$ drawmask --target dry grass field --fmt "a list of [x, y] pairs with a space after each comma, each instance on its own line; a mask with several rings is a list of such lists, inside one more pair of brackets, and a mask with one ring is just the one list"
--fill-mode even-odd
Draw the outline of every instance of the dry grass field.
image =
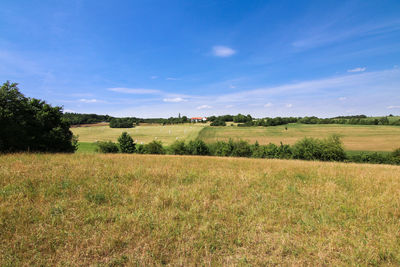
[[206, 127], [200, 132], [199, 137], [206, 142], [214, 142], [218, 140], [227, 140], [230, 138], [247, 140], [251, 143], [257, 141], [261, 144], [276, 143], [293, 144], [300, 139], [304, 137], [324, 138], [332, 134], [339, 134], [342, 138], [343, 143], [346, 150], [365, 151], [391, 151], [400, 147], [400, 126], [389, 126], [373, 125], [369, 126], [359, 125], [317, 125], [295, 124], [289, 124], [286, 131], [285, 126], [263, 127]]
[[167, 145], [172, 143], [177, 139], [191, 140], [196, 138], [198, 134], [203, 128], [205, 124], [185, 124], [181, 125], [164, 125], [166, 126], [158, 125], [141, 125], [134, 128], [111, 128], [107, 125], [102, 126], [84, 127], [76, 127], [71, 129], [74, 134], [79, 136], [79, 142], [112, 141], [116, 142], [121, 133], [125, 131], [129, 133], [138, 143], [147, 143], [152, 141], [155, 139], [160, 140]]
[[169, 265], [173, 266], [266, 265], [400, 265], [400, 166], [364, 165], [337, 163], [184, 156], [77, 154], [16, 154], [0, 156], [0, 266], [7, 266], [123, 266]]

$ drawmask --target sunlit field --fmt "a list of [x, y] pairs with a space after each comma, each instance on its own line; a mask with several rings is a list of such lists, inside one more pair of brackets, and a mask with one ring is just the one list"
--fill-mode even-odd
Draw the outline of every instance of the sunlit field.
[[400, 147], [400, 126], [391, 126], [373, 125], [369, 126], [359, 125], [318, 125], [296, 124], [290, 124], [286, 126], [260, 127], [205, 127], [198, 137], [206, 142], [214, 142], [218, 140], [227, 140], [230, 138], [247, 140], [253, 144], [256, 140], [261, 144], [276, 143], [293, 144], [300, 139], [304, 137], [324, 138], [332, 134], [339, 134], [342, 138], [345, 150], [364, 151], [391, 151]]
[[121, 133], [126, 131], [131, 135], [138, 144], [150, 142], [154, 140], [159, 140], [168, 145], [178, 139], [189, 140], [195, 139], [205, 124], [198, 123], [200, 124], [167, 125], [164, 126], [160, 125], [154, 125], [138, 126], [134, 128], [111, 128], [108, 126], [80, 127], [72, 128], [71, 129], [74, 134], [79, 136], [79, 142], [112, 141], [116, 142]]
[[96, 266], [203, 265], [211, 266], [226, 265], [400, 265], [400, 166], [350, 164], [276, 160], [178, 156], [79, 154], [16, 154], [0, 156], [0, 266], [31, 265], [61, 266], [92, 265]]

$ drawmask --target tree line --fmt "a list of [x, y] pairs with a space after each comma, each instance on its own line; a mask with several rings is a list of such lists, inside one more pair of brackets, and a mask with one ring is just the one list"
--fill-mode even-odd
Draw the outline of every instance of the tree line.
[[103, 122], [109, 122], [111, 128], [130, 128], [141, 123], [160, 124], [164, 125], [171, 124], [178, 124], [190, 122], [187, 116], [178, 117], [162, 118], [147, 118], [127, 117], [119, 118], [107, 115], [87, 114], [65, 112], [63, 115], [64, 119], [72, 125], [89, 124], [93, 124]]
[[235, 116], [231, 115], [213, 116], [209, 117], [207, 121], [211, 121], [211, 126], [226, 126], [226, 122], [238, 122], [237, 127], [265, 126], [264, 127], [283, 125], [291, 123], [312, 124], [339, 124], [362, 125], [400, 125], [400, 119], [396, 120], [389, 120], [389, 118], [394, 116], [392, 115], [381, 117], [368, 117], [365, 115], [341, 116], [330, 118], [319, 118], [315, 116], [307, 117], [276, 117], [272, 118], [268, 117], [255, 119], [250, 115], [245, 115], [239, 114]]
[[282, 144], [278, 145], [271, 143], [267, 145], [261, 145], [257, 142], [251, 145], [247, 141], [241, 140], [235, 141], [230, 138], [228, 142], [222, 141], [208, 144], [199, 139], [188, 141], [178, 140], [169, 146], [164, 146], [161, 141], [155, 140], [147, 144], [136, 144], [128, 133], [124, 132], [118, 139], [118, 143], [109, 142], [97, 142], [97, 151], [103, 153], [126, 153], [149, 154], [195, 155], [210, 156], [235, 157], [263, 158], [276, 159], [295, 159], [325, 161], [370, 163], [391, 164], [400, 164], [400, 148], [386, 155], [377, 153], [363, 153], [352, 155], [347, 155], [339, 136], [333, 135], [324, 139], [308, 138], [304, 138], [298, 141], [293, 145]]
[[[315, 116], [299, 117], [277, 117], [253, 118], [250, 114], [244, 115], [240, 113], [236, 115], [231, 115], [211, 116], [207, 118], [207, 122], [211, 122], [210, 126], [226, 126], [228, 122], [238, 123], [237, 127], [265, 126], [264, 127], [283, 125], [291, 123], [314, 124], [339, 124], [362, 125], [396, 125], [400, 126], [400, 119], [396, 120], [390, 120], [388, 119], [394, 115], [379, 117], [368, 117], [365, 115], [341, 116], [329, 118], [319, 118]], [[186, 116], [182, 116], [166, 118], [142, 118], [132, 117], [118, 118], [107, 115], [71, 113], [63, 113], [63, 117], [72, 125], [89, 124], [103, 122], [109, 122], [111, 128], [130, 128], [141, 123], [160, 124], [164, 125], [188, 123], [192, 121]]]

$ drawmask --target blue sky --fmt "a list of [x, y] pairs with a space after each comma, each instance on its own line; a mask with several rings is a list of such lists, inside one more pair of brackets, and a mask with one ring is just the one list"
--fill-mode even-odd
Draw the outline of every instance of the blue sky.
[[105, 114], [118, 116], [157, 117], [175, 116], [179, 113], [189, 116], [202, 116], [243, 113], [261, 117], [316, 115], [322, 117], [353, 114], [379, 115], [400, 114], [400, 1], [249, 1], [173, 1], [112, 1], [70, 0], [66, 1], [42, 0], [1, 0], [0, 5], [0, 81], [10, 80], [19, 83], [21, 91], [27, 96], [44, 99], [51, 104], [63, 106], [65, 111]]

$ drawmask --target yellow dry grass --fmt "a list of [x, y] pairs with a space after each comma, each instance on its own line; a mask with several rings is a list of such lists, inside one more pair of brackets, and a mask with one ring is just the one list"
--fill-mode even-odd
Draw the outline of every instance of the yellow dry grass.
[[[261, 144], [273, 143], [278, 144], [282, 142], [285, 144], [293, 144], [300, 139], [306, 137], [323, 138], [333, 134], [339, 134], [342, 138], [343, 143], [346, 150], [384, 151], [391, 151], [400, 147], [400, 127], [396, 126], [389, 126], [373, 125], [369, 126], [357, 125], [315, 125], [292, 124], [285, 126], [263, 127], [206, 127], [200, 134], [200, 138], [207, 142], [214, 142], [218, 140], [228, 140], [229, 138], [238, 139], [243, 139], [253, 143], [257, 141]], [[288, 130], [285, 130], [286, 126]]]
[[16, 154], [0, 156], [0, 265], [16, 266], [20, 265], [73, 266], [79, 265], [140, 266], [158, 265], [185, 266], [204, 265], [208, 266], [231, 265], [400, 265], [400, 166], [395, 166], [252, 159], [183, 156], [78, 154], [72, 155]]
[[126, 131], [131, 135], [138, 144], [143, 143], [147, 143], [157, 139], [168, 145], [178, 139], [188, 140], [195, 139], [205, 124], [183, 124], [181, 125], [150, 125], [138, 126], [134, 128], [111, 128], [108, 126], [84, 127], [71, 128], [71, 130], [74, 134], [79, 136], [79, 142], [112, 141], [116, 142], [121, 133]]

